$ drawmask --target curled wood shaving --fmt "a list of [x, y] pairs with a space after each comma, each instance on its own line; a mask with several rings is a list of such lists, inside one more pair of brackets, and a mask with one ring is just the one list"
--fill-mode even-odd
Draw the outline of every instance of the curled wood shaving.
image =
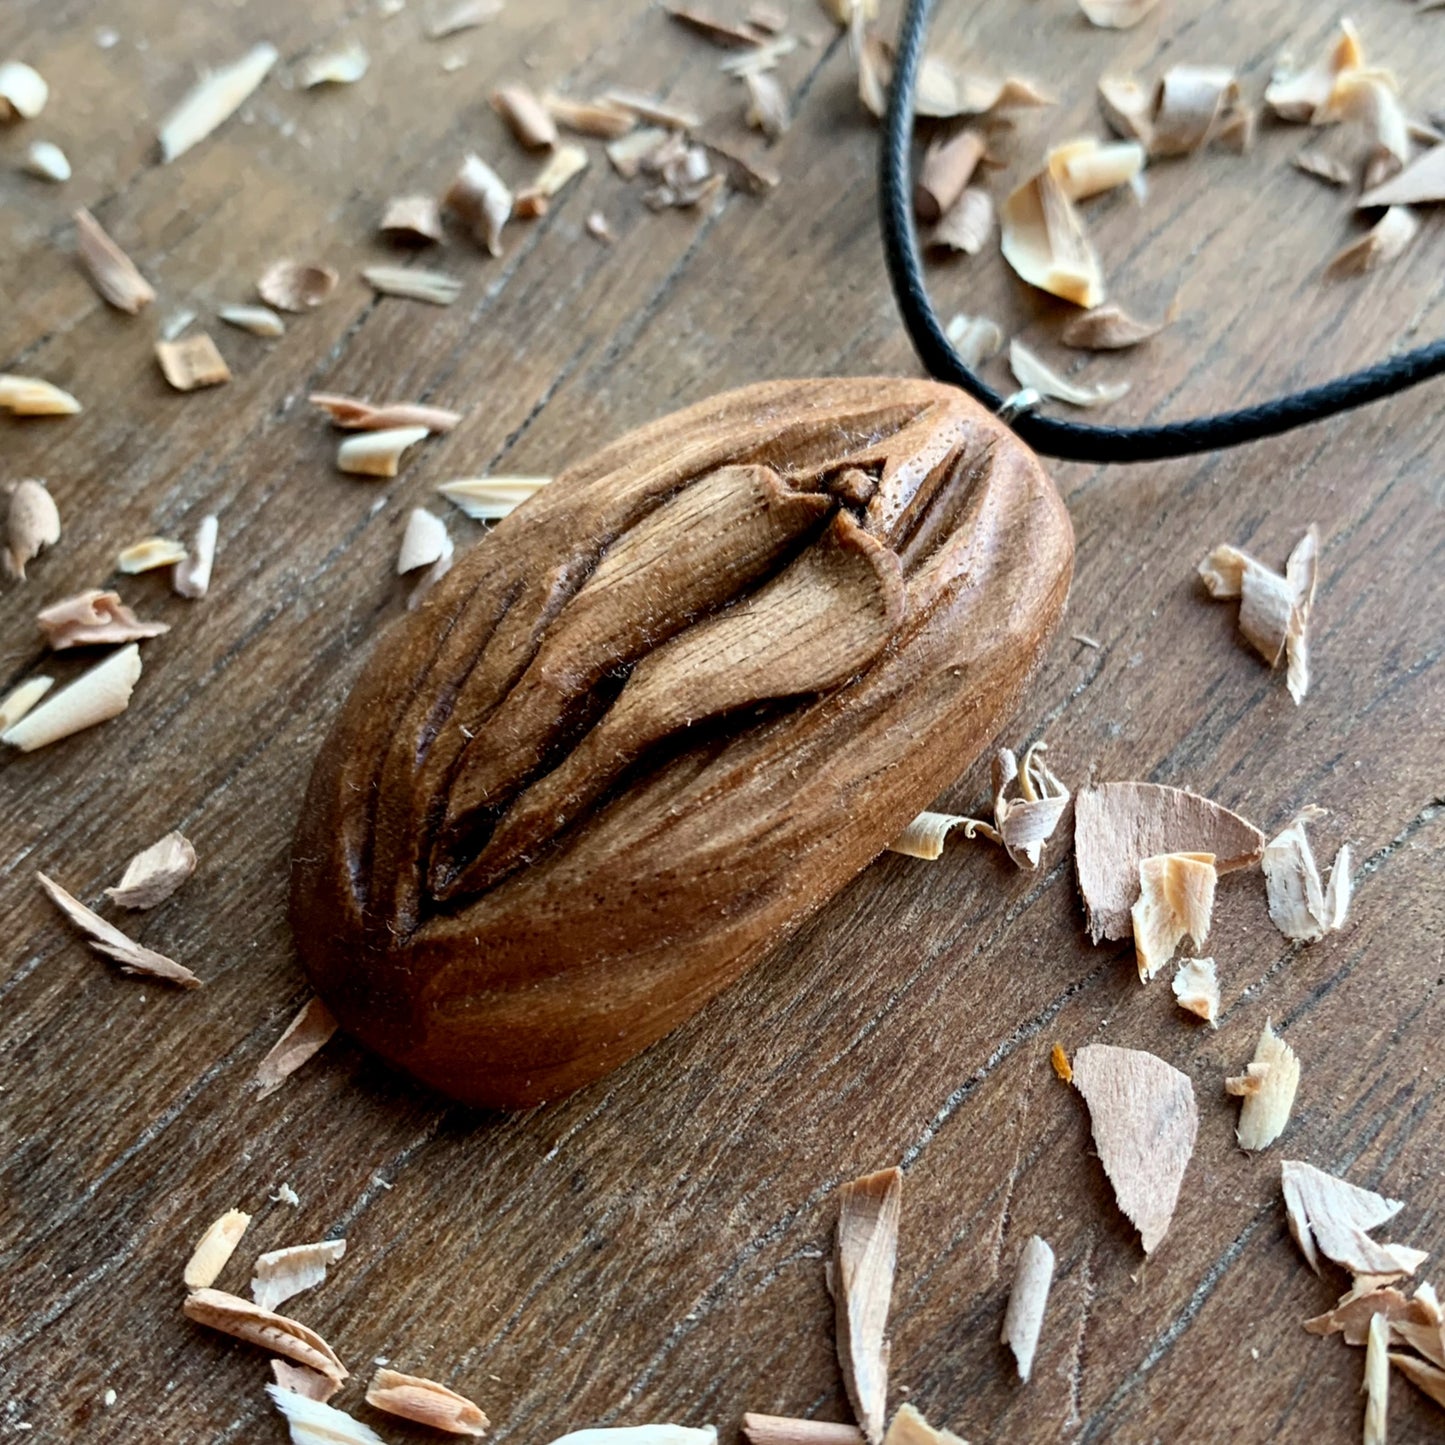
[[177, 540], [152, 536], [127, 547], [117, 555], [117, 568], [124, 573], [133, 575], [184, 562], [188, 556], [184, 545]]
[[365, 432], [347, 439], [338, 447], [337, 462], [338, 469], [348, 474], [389, 478], [398, 474], [401, 457], [406, 450], [426, 437], [430, 429], [425, 426], [404, 426]]
[[475, 1403], [440, 1383], [421, 1377], [404, 1374], [388, 1368], [377, 1369], [366, 1392], [366, 1402], [375, 1408], [449, 1434], [479, 1437], [484, 1434], [491, 1421]]
[[193, 845], [179, 831], [173, 831], [131, 858], [118, 885], [105, 889], [106, 896], [121, 907], [144, 910], [156, 906], [174, 894], [195, 871], [197, 860]]
[[1139, 867], [1144, 858], [1161, 854], [1212, 853], [1216, 872], [1221, 874], [1254, 864], [1262, 857], [1265, 836], [1240, 816], [1196, 794], [1158, 784], [1138, 782], [1115, 782], [1082, 789], [1075, 800], [1075, 855], [1079, 886], [1087, 912], [1092, 942], [1130, 937], [1132, 929], [1131, 907], [1139, 895]]
[[439, 40], [486, 23], [496, 17], [502, 10], [502, 0], [444, 0], [431, 7], [425, 23], [425, 32], [428, 39]]
[[607, 91], [602, 98], [605, 103], [630, 112], [647, 124], [684, 132], [697, 129], [701, 123], [699, 116], [693, 112], [666, 103], [631, 90], [615, 88]]
[[279, 58], [275, 47], [263, 42], [254, 46], [237, 61], [205, 76], [167, 117], [160, 127], [159, 138], [162, 162], [171, 162], [216, 130], [254, 93]]
[[742, 1432], [751, 1445], [864, 1445], [863, 1433], [850, 1424], [749, 1413], [742, 1416]]
[[183, 1305], [185, 1315], [195, 1322], [264, 1348], [338, 1381], [346, 1380], [348, 1373], [330, 1346], [314, 1331], [296, 1321], [267, 1310], [241, 1297], [210, 1288], [202, 1288], [189, 1295]]
[[340, 1238], [287, 1247], [263, 1253], [257, 1258], [250, 1287], [253, 1300], [261, 1309], [274, 1311], [278, 1306], [299, 1293], [324, 1282], [329, 1266], [344, 1257], [347, 1240]]
[[1326, 122], [1346, 118], [1360, 120], [1370, 142], [1361, 183], [1367, 192], [1398, 174], [1410, 158], [1412, 146], [1408, 122], [1399, 100], [1396, 81], [1388, 71], [1353, 69], [1341, 73], [1336, 79], [1328, 101], [1318, 117]]
[[1405, 206], [1390, 206], [1370, 230], [1340, 250], [1327, 265], [1325, 275], [1329, 280], [1365, 274], [1398, 258], [1418, 234], [1420, 223], [1414, 212]]
[[1220, 997], [1216, 966], [1213, 958], [1185, 958], [1180, 961], [1171, 985], [1180, 1008], [1201, 1018], [1213, 1027], [1217, 1027]]
[[1358, 1281], [1353, 1289], [1341, 1297], [1336, 1307], [1328, 1312], [1304, 1321], [1304, 1330], [1317, 1335], [1342, 1334], [1347, 1344], [1357, 1347], [1365, 1344], [1371, 1320], [1377, 1314], [1382, 1315], [1390, 1326], [1392, 1335], [1396, 1333], [1399, 1325], [1418, 1322], [1430, 1327], [1427, 1311], [1418, 1300], [1409, 1299], [1395, 1287], [1372, 1284], [1362, 1290]]
[[72, 172], [68, 159], [58, 145], [48, 141], [36, 140], [27, 149], [24, 164], [25, 170], [33, 176], [56, 183], [62, 183], [70, 179]]
[[1101, 265], [1084, 232], [1082, 222], [1056, 178], [1046, 168], [1011, 192], [1001, 208], [1002, 252], [1009, 264], [1025, 282], [1082, 307], [1093, 308], [1104, 301], [1104, 286]]
[[378, 265], [364, 268], [362, 276], [376, 292], [443, 306], [451, 305], [461, 293], [462, 283], [460, 279], [437, 271], [392, 265]]
[[309, 89], [324, 85], [341, 85], [352, 84], [364, 77], [370, 67], [370, 58], [365, 48], [360, 42], [353, 39], [334, 49], [303, 59], [297, 70], [297, 79], [302, 88]]
[[787, 132], [791, 122], [790, 106], [786, 95], [781, 86], [771, 74], [750, 72], [744, 74], [743, 79], [748, 92], [748, 102], [744, 115], [745, 123], [760, 131], [770, 139], [777, 139]]
[[1309, 687], [1307, 628], [1317, 582], [1319, 541], [1317, 529], [1312, 525], [1290, 554], [1283, 577], [1231, 545], [1218, 546], [1199, 564], [1199, 573], [1212, 598], [1241, 600], [1239, 623], [1241, 632], [1274, 669], [1287, 660], [1287, 686], [1296, 703], [1301, 702]]
[[83, 409], [75, 396], [44, 380], [13, 374], [0, 373], [0, 408], [18, 416], [74, 415]]
[[443, 199], [443, 207], [455, 214], [467, 228], [475, 241], [496, 258], [502, 254], [501, 237], [504, 226], [512, 214], [513, 198], [510, 190], [493, 169], [477, 155], [469, 152]]
[[1405, 1354], [1391, 1352], [1387, 1359], [1418, 1389], [1437, 1404], [1445, 1408], [1445, 1369]]
[[981, 133], [972, 129], [966, 129], [950, 137], [933, 142], [926, 149], [914, 188], [914, 208], [920, 219], [927, 223], [936, 222], [957, 203], [975, 172], [985, 153], [985, 142]]
[[137, 641], [169, 632], [169, 624], [141, 621], [131, 609], [122, 603], [118, 594], [112, 591], [93, 590], [59, 601], [37, 614], [36, 623], [50, 650], [60, 651], [79, 646]]
[[946, 327], [946, 336], [965, 364], [973, 368], [997, 354], [1002, 348], [1004, 340], [1002, 329], [989, 318], [958, 314], [951, 318]]
[[[965, 189], [956, 201], [929, 232], [926, 239], [929, 246], [976, 255], [984, 248], [994, 228], [995, 212], [991, 195], [980, 187], [970, 186]], [[1003, 344], [1001, 334], [995, 352]]]
[[941, 857], [948, 833], [957, 827], [962, 827], [965, 836], [971, 840], [980, 833], [996, 842], [1002, 842], [996, 830], [984, 821], [970, 817], [925, 811], [912, 820], [902, 833], [889, 844], [886, 850], [925, 860], [935, 861]]
[[269, 1384], [265, 1388], [277, 1408], [286, 1419], [292, 1445], [387, 1445], [369, 1426], [324, 1401], [277, 1384]]
[[379, 229], [391, 239], [423, 243], [440, 243], [445, 239], [439, 202], [431, 195], [406, 195], [390, 199], [383, 214]]
[[552, 93], [543, 96], [543, 104], [559, 126], [576, 133], [600, 139], [615, 140], [633, 130], [637, 125], [637, 116], [631, 111], [619, 106], [599, 101], [582, 102]]
[[444, 520], [423, 508], [412, 508], [403, 536], [396, 565], [397, 576], [404, 575], [419, 568], [431, 566], [444, 558], [450, 558], [453, 550]]
[[27, 752], [62, 739], [118, 715], [126, 709], [135, 683], [139, 679], [142, 668], [137, 644], [132, 643], [114, 652], [61, 691], [48, 698], [0, 735], [0, 741]]
[[[1424, 1356], [1434, 1365], [1445, 1371], [1445, 1321], [1433, 1285], [1422, 1282], [1416, 1289], [1408, 1310], [1391, 1318], [1392, 1335]], [[1356, 1288], [1360, 1288], [1361, 1280], [1357, 1279]]]
[[548, 477], [496, 476], [471, 479], [459, 479], [439, 484], [436, 490], [471, 518], [486, 522], [497, 522], [553, 480]]
[[1299, 1161], [1283, 1160], [1282, 1165], [1282, 1187], [1290, 1231], [1310, 1267], [1318, 1274], [1321, 1254], [1355, 1274], [1368, 1274], [1390, 1279], [1412, 1274], [1429, 1255], [1404, 1245], [1376, 1243], [1366, 1232], [1388, 1222], [1404, 1205]]
[[118, 963], [123, 973], [163, 980], [188, 989], [199, 987], [201, 981], [193, 972], [163, 955], [143, 947], [90, 909], [45, 875], [37, 872], [36, 876], [45, 892], [75, 927], [81, 931], [90, 947]]
[[1151, 120], [1149, 146], [1151, 155], [1164, 157], [1188, 155], [1202, 148], [1214, 133], [1217, 123], [1238, 98], [1238, 86], [1233, 72], [1225, 67], [1177, 65], [1164, 72], [1156, 89]]
[[1132, 317], [1115, 304], [1108, 303], [1070, 318], [1060, 333], [1060, 342], [1069, 347], [1088, 350], [1117, 350], [1131, 348], [1155, 336], [1163, 329], [1164, 323], [1143, 322]]
[[519, 216], [533, 216], [545, 213], [548, 202], [589, 166], [588, 152], [580, 145], [565, 143], [556, 146], [551, 156], [532, 182], [517, 194], [515, 209]]
[[1110, 128], [1123, 138], [1140, 142], [1148, 148], [1152, 135], [1153, 95], [1136, 79], [1130, 76], [1106, 77], [1098, 81], [1097, 90], [1101, 111]]
[[4, 733], [29, 713], [54, 684], [54, 679], [48, 676], [38, 675], [20, 683], [0, 698], [0, 734]]
[[315, 1371], [274, 1357], [270, 1363], [276, 1386], [281, 1390], [300, 1395], [307, 1399], [324, 1403], [330, 1400], [341, 1387], [341, 1383]]
[[166, 380], [175, 390], [186, 392], [222, 384], [230, 380], [231, 374], [213, 339], [202, 331], [175, 341], [159, 340], [154, 347], [157, 361]]
[[0, 63], [0, 122], [6, 123], [35, 118], [43, 110], [49, 95], [48, 85], [38, 71], [24, 62], [10, 60]]
[[1129, 382], [1099, 383], [1092, 386], [1075, 382], [1063, 376], [1045, 363], [1016, 337], [1009, 346], [1010, 369], [1021, 387], [1034, 390], [1044, 399], [1054, 399], [1079, 408], [1092, 408], [1117, 401], [1130, 391]]
[[1061, 1044], [1055, 1043], [1052, 1047], [1050, 1057], [1050, 1063], [1056, 1075], [1064, 1084], [1072, 1084], [1073, 1074], [1072, 1068], [1066, 1052]]
[[199, 1289], [211, 1286], [225, 1267], [250, 1224], [252, 1216], [238, 1209], [230, 1209], [211, 1223], [200, 1237], [184, 1269], [183, 1279], [187, 1289]]
[[307, 397], [310, 404], [326, 412], [335, 426], [343, 430], [385, 430], [400, 427], [422, 427], [433, 433], [446, 433], [455, 428], [463, 419], [463, 414], [449, 409], [420, 404], [398, 403], [377, 405], [363, 399], [328, 393], [312, 393]]
[[199, 521], [187, 558], [176, 564], [172, 580], [172, 588], [177, 595], [194, 600], [205, 596], [209, 588], [218, 541], [219, 525], [217, 516], [207, 514]]
[[1207, 941], [1217, 879], [1213, 854], [1203, 853], [1155, 855], [1139, 861], [1140, 895], [1131, 912], [1140, 981], [1148, 982], [1169, 959], [1180, 942], [1187, 936], [1197, 948]]
[[1026, 1382], [1030, 1376], [1040, 1334], [1055, 1263], [1054, 1251], [1040, 1236], [1033, 1235], [1026, 1242], [1020, 1254], [1003, 1326], [1002, 1339], [1013, 1350], [1020, 1379]]
[[1280, 1137], [1288, 1122], [1299, 1083], [1300, 1063], [1293, 1050], [1273, 1030], [1267, 1020], [1243, 1081], [1243, 1103], [1236, 1135], [1240, 1147], [1250, 1151], [1256, 1151], [1267, 1147]]
[[284, 259], [270, 265], [257, 284], [257, 290], [263, 301], [283, 311], [300, 312], [317, 307], [325, 302], [334, 290], [339, 278], [335, 270], [327, 266]]
[[285, 323], [279, 315], [268, 307], [256, 305], [232, 305], [218, 308], [217, 314], [220, 319], [231, 325], [255, 335], [271, 338], [279, 337], [285, 333]]
[[1388, 1414], [1389, 1365], [1388, 1350], [1388, 1324], [1384, 1316], [1377, 1314], [1370, 1319], [1367, 1338], [1363, 1388], [1366, 1398], [1362, 1445], [1386, 1445]]
[[1347, 843], [1340, 848], [1332, 865], [1328, 886], [1323, 885], [1306, 831], [1306, 825], [1323, 815], [1323, 810], [1309, 806], [1267, 844], [1261, 861], [1266, 881], [1271, 920], [1287, 938], [1311, 943], [1341, 929], [1347, 918], [1351, 894], [1350, 851]]
[[289, 1077], [325, 1046], [337, 1031], [337, 1021], [323, 1002], [314, 997], [305, 1004], [258, 1066], [253, 1082], [262, 1098], [274, 1092]]
[[1437, 203], [1445, 199], [1445, 146], [1437, 145], [1427, 150], [1392, 178], [1366, 191], [1356, 203], [1359, 208]]
[[968, 1445], [950, 1430], [934, 1428], [911, 1403], [904, 1403], [895, 1414], [884, 1438], [885, 1445]]
[[1046, 165], [1070, 200], [1083, 200], [1132, 183], [1142, 172], [1147, 158], [1145, 147], [1139, 142], [1130, 140], [1102, 143], [1090, 137], [1050, 148], [1046, 156]]
[[841, 1187], [833, 1276], [836, 1311], [837, 1349], [845, 1386], [857, 1420], [871, 1445], [881, 1445], [886, 1413], [888, 1356], [885, 1333], [895, 1270], [902, 1181], [901, 1171], [894, 1167], [862, 1177]]
[[1091, 24], [1099, 28], [1126, 29], [1136, 26], [1156, 8], [1159, 0], [1079, 0], [1080, 8]]
[[1088, 1105], [1094, 1142], [1120, 1208], [1139, 1231], [1145, 1254], [1153, 1252], [1168, 1230], [1197, 1133], [1199, 1118], [1189, 1078], [1148, 1052], [1103, 1045], [1088, 1045], [1076, 1051], [1073, 1061], [1073, 1083]]
[[1342, 72], [1362, 68], [1364, 64], [1364, 51], [1357, 31], [1351, 21], [1344, 19], [1340, 21], [1339, 32], [1326, 55], [1317, 65], [1305, 71], [1295, 72], [1281, 68], [1272, 76], [1264, 97], [1265, 105], [1279, 120], [1298, 123], [1314, 123], [1329, 101], [1336, 79]]
[[491, 104], [511, 130], [518, 142], [529, 149], [546, 149], [556, 144], [558, 136], [556, 119], [525, 84], [514, 83], [500, 87], [492, 93]]
[[[1046, 750], [1046, 744], [1038, 742], [1026, 751], [1021, 772], [1013, 751], [1004, 748], [996, 755], [992, 767], [994, 817], [999, 840], [1016, 866], [1037, 869], [1043, 844], [1052, 836], [1070, 799], [1069, 789], [1037, 758], [1039, 753]], [[1006, 793], [1016, 780], [1019, 786], [1019, 796], [1011, 799]]]
[[82, 207], [75, 212], [73, 218], [76, 228], [78, 254], [98, 294], [112, 306], [129, 314], [134, 314], [155, 299], [155, 292], [130, 259], [102, 228], [89, 211]]
[[6, 546], [5, 559], [7, 574], [19, 581], [26, 581], [26, 568], [42, 551], [58, 542], [61, 534], [61, 521], [57, 505], [45, 484], [37, 479], [26, 479], [10, 486], [6, 511]]

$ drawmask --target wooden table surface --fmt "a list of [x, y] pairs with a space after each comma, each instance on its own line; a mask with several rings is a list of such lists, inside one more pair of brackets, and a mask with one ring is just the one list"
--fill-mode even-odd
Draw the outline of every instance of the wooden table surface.
[[[450, 309], [371, 296], [358, 271], [387, 253], [374, 228], [386, 197], [441, 188], [470, 148], [518, 182], [534, 170], [487, 104], [494, 83], [654, 89], [703, 112], [710, 133], [742, 140], [740, 87], [717, 72], [719, 52], [648, 4], [515, 0], [487, 27], [440, 42], [423, 39], [419, 0], [391, 19], [366, 0], [177, 4], [155, 0], [9, 0], [0, 10], [0, 55], [29, 59], [53, 88], [41, 118], [0, 132], [0, 367], [58, 381], [86, 403], [76, 419], [0, 423], [1, 479], [46, 478], [66, 520], [63, 540], [0, 598], [0, 689], [46, 664], [31, 616], [72, 591], [106, 585], [173, 630], [143, 646], [145, 673], [124, 717], [52, 748], [0, 762], [0, 1279], [0, 1434], [131, 1442], [279, 1440], [264, 1355], [183, 1320], [180, 1270], [201, 1227], [233, 1205], [257, 1217], [222, 1285], [243, 1290], [255, 1251], [344, 1233], [347, 1258], [293, 1310], [327, 1336], [364, 1384], [376, 1356], [477, 1397], [501, 1439], [540, 1445], [588, 1423], [715, 1422], [729, 1442], [745, 1409], [846, 1419], [823, 1275], [841, 1181], [897, 1162], [906, 1172], [890, 1395], [976, 1441], [1348, 1441], [1359, 1437], [1362, 1353], [1300, 1330], [1346, 1283], [1310, 1274], [1284, 1230], [1278, 1163], [1300, 1157], [1406, 1202], [1388, 1238], [1445, 1249], [1441, 1035], [1445, 1028], [1442, 390], [1437, 386], [1242, 452], [1137, 468], [1054, 465], [1078, 530], [1071, 612], [1006, 740], [1048, 736], [1054, 768], [1072, 783], [1134, 777], [1193, 787], [1272, 829], [1315, 802], [1320, 854], [1351, 841], [1358, 901], [1344, 934], [1301, 949], [1270, 926], [1257, 873], [1223, 882], [1211, 939], [1225, 995], [1218, 1032], [1190, 1024], [1161, 980], [1141, 989], [1128, 944], [1089, 947], [1064, 838], [1034, 875], [960, 839], [936, 865], [885, 855], [776, 956], [645, 1055], [585, 1092], [514, 1118], [477, 1115], [421, 1094], [342, 1038], [265, 1100], [247, 1081], [307, 992], [285, 922], [289, 841], [306, 776], [330, 718], [407, 589], [391, 575], [401, 524], [446, 476], [551, 472], [625, 429], [730, 385], [789, 375], [918, 373], [886, 287], [874, 215], [876, 129], [858, 109], [846, 46], [811, 0], [787, 0], [800, 48], [781, 66], [796, 120], [768, 158], [783, 178], [771, 196], [654, 215], [601, 158], [541, 222], [510, 226], [500, 261], [454, 239], [440, 261], [465, 283]], [[1319, 380], [1445, 330], [1439, 219], [1398, 262], [1368, 279], [1323, 284], [1323, 263], [1355, 230], [1348, 197], [1289, 167], [1303, 133], [1268, 125], [1247, 158], [1216, 151], [1151, 169], [1147, 203], [1107, 196], [1088, 212], [1117, 299], [1176, 322], [1144, 351], [1089, 360], [1083, 375], [1132, 382], [1110, 421], [1191, 415]], [[1092, 31], [1067, 0], [945, 0], [938, 49], [1045, 83], [1061, 103], [1021, 122], [1019, 166], [1070, 134], [1102, 134], [1091, 92], [1100, 73], [1188, 61], [1238, 64], [1255, 99], [1280, 48], [1313, 58], [1335, 11], [1281, 0], [1169, 0], [1134, 32]], [[1091, 1150], [1085, 1109], [1047, 1066], [1053, 1042], [1145, 1047], [1191, 1075], [1201, 1130], [1171, 1234], [1147, 1264]], [[1203, 552], [1228, 540], [1277, 565], [1310, 521], [1324, 538], [1309, 698], [1299, 709], [1194, 579]], [[196, 842], [196, 877], [135, 929], [205, 979], [193, 994], [119, 976], [64, 927], [33, 881], [39, 867], [94, 904], [131, 852], [176, 827]], [[312, 388], [462, 407], [468, 419], [383, 484], [338, 475], [332, 434], [304, 403]], [[266, 37], [283, 60], [242, 114], [174, 165], [157, 164], [154, 124], [197, 74]], [[1268, 1017], [1300, 1053], [1304, 1083], [1285, 1139], [1256, 1158], [1237, 1150], [1221, 1078], [1244, 1065]], [[343, 275], [335, 298], [269, 343], [222, 326], [214, 306], [246, 299], [265, 264], [281, 256], [324, 259]], [[988, 313], [1053, 358], [1063, 309], [1023, 289], [994, 254], [933, 269], [940, 307]], [[1396, 0], [1362, 0], [1351, 13], [1421, 114], [1438, 102], [1445, 19]], [[1059, 1261], [1033, 1382], [1020, 1387], [997, 1340], [1016, 1254], [1038, 1231]], [[149, 533], [184, 535], [214, 510], [222, 535], [211, 596], [177, 600], [159, 575], [117, 578], [116, 550]], [[137, 319], [106, 308], [76, 266], [71, 211], [85, 204], [129, 251], [160, 295]], [[159, 327], [194, 309], [231, 363], [231, 384], [188, 396], [168, 391], [151, 356]], [[298, 57], [354, 35], [373, 57], [362, 83], [323, 94], [289, 83]], [[1434, 1439], [1443, 1416], [1397, 1378], [1390, 1439]], [[53, 188], [16, 169], [30, 138], [60, 141], [76, 176]], [[988, 791], [981, 763], [942, 802], [973, 811]], [[423, 1437], [366, 1410], [356, 1383], [340, 1398], [396, 1441]], [[596, 207], [617, 231], [608, 247], [582, 229]], [[486, 545], [480, 527], [452, 514], [462, 545]]]

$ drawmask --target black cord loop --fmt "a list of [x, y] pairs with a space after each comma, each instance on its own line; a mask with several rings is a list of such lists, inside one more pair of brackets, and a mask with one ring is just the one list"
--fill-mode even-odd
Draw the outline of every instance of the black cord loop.
[[[1445, 339], [1320, 385], [1239, 410], [1162, 425], [1131, 427], [1084, 425], [1022, 412], [1010, 423], [1019, 437], [1039, 453], [1066, 459], [1108, 463], [1142, 462], [1189, 455], [1253, 442], [1382, 399], [1445, 372]], [[923, 365], [934, 378], [960, 387], [991, 410], [998, 411], [1005, 400], [965, 366], [944, 333], [927, 291], [912, 207], [911, 152], [914, 98], [925, 36], [935, 0], [909, 0], [899, 36], [881, 159], [880, 194], [883, 239], [890, 281], [906, 330]]]

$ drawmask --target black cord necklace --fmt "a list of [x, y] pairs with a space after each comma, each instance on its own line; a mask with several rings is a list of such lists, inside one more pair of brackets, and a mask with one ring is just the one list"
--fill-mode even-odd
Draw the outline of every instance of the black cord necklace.
[[[1116, 427], [1073, 423], [1023, 412], [1009, 419], [1015, 433], [1037, 452], [1064, 459], [1116, 463], [1149, 461], [1226, 448], [1262, 439], [1392, 395], [1445, 372], [1445, 339], [1320, 385], [1234, 411], [1156, 426]], [[945, 335], [928, 294], [912, 208], [911, 150], [915, 88], [934, 0], [909, 0], [900, 32], [881, 157], [881, 222], [889, 277], [901, 316], [920, 360], [933, 378], [958, 386], [992, 410], [1001, 412], [1006, 401], [965, 365]]]

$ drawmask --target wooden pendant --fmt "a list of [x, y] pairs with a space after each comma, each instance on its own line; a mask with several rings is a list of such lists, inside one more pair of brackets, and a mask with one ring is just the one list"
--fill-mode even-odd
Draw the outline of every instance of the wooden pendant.
[[520, 1107], [564, 1094], [602, 1076], [679, 1024], [781, 942], [863, 868], [986, 749], [1027, 685], [1063, 610], [1072, 569], [1073, 533], [1062, 500], [1035, 455], [962, 392], [929, 381], [868, 378], [766, 383], [725, 394], [635, 431], [564, 473], [508, 517], [382, 639], [321, 749], [303, 808], [294, 850], [291, 917], [303, 965], [344, 1029], [442, 1094], [479, 1106]]

